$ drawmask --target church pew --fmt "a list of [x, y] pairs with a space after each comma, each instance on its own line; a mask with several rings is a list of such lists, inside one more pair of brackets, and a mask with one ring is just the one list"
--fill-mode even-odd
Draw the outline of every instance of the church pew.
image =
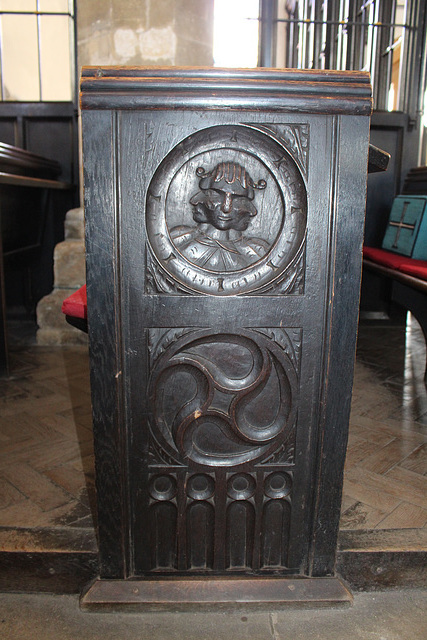
[[8, 352], [6, 320], [5, 268], [18, 269], [31, 266], [40, 256], [44, 237], [49, 195], [53, 190], [69, 190], [73, 186], [59, 179], [61, 168], [58, 162], [4, 143], [0, 143], [0, 376], [9, 374]]
[[[390, 293], [391, 301], [403, 307], [414, 315], [420, 325], [427, 344], [427, 261], [410, 258], [382, 249], [370, 247], [364, 247], [363, 256], [363, 267], [384, 279], [390, 286]], [[427, 382], [427, 364], [425, 378]]]

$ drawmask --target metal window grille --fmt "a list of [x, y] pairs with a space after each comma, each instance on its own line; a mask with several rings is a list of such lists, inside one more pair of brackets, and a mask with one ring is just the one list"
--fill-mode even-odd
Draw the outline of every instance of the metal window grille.
[[315, 69], [365, 70], [370, 72], [374, 91], [374, 105], [377, 110], [397, 110], [412, 114], [415, 119], [422, 109], [425, 67], [426, 15], [426, 0], [261, 0], [260, 65], [281, 67]]

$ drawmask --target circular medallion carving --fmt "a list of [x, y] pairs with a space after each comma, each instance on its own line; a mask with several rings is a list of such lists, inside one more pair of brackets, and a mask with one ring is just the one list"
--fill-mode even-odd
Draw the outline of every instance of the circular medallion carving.
[[188, 480], [187, 487], [187, 495], [192, 498], [196, 500], [206, 500], [213, 496], [215, 489], [215, 484], [213, 479], [209, 476], [202, 474], [198, 474], [193, 476]]
[[176, 496], [177, 490], [176, 480], [170, 476], [164, 475], [159, 475], [151, 479], [150, 483], [149, 490], [151, 497], [157, 500], [170, 500]]
[[[153, 412], [150, 420], [152, 435], [166, 455], [180, 462], [192, 462], [205, 467], [220, 466], [232, 467], [265, 457], [276, 451], [291, 433], [295, 414], [297, 387], [297, 374], [289, 357], [274, 341], [259, 333], [243, 330], [239, 334], [225, 333], [212, 334], [211, 330], [199, 330], [180, 338], [166, 349], [155, 363], [150, 380], [149, 399]], [[232, 479], [229, 490], [235, 493], [248, 491], [252, 487], [250, 476], [241, 475], [234, 486]]]
[[255, 492], [256, 486], [254, 478], [248, 474], [239, 474], [233, 476], [228, 480], [227, 489], [228, 496], [236, 500], [246, 500], [253, 496]]
[[307, 196], [303, 178], [294, 160], [278, 141], [259, 131], [243, 125], [234, 126], [224, 125], [197, 132], [176, 146], [159, 166], [149, 186], [146, 211], [147, 238], [160, 271], [185, 291], [215, 295], [236, 295], [258, 291], [286, 277], [286, 273], [301, 254], [306, 230]]
[[266, 478], [264, 490], [266, 495], [271, 498], [276, 499], [283, 498], [290, 494], [292, 484], [290, 476], [288, 474], [280, 472], [275, 473], [271, 474]]

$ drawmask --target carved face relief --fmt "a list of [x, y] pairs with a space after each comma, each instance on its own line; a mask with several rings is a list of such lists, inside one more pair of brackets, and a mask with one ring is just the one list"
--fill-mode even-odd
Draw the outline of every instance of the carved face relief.
[[200, 178], [199, 186], [201, 190], [191, 198], [190, 202], [195, 208], [193, 216], [197, 222], [205, 222], [222, 231], [233, 229], [240, 231], [246, 230], [249, 224], [250, 218], [257, 214], [257, 210], [251, 202], [254, 198], [255, 189], [265, 189], [267, 181], [261, 180], [258, 184], [254, 182], [244, 167], [234, 163], [221, 162], [211, 171], [206, 172], [201, 166], [195, 172]]
[[255, 216], [257, 212], [255, 208], [246, 198], [218, 190], [209, 189], [204, 192], [199, 192], [191, 198], [190, 202], [194, 207], [193, 217], [196, 222], [209, 224], [219, 230], [225, 231], [233, 229], [239, 231], [243, 231], [247, 229], [249, 225], [251, 217]]
[[280, 144], [263, 133], [244, 126], [219, 126], [194, 134], [175, 147], [159, 167], [151, 182], [147, 199], [147, 234], [152, 252], [157, 262], [156, 277], [174, 281], [178, 290], [217, 295], [235, 295], [257, 291], [274, 281], [286, 278], [289, 265], [302, 252], [306, 223], [306, 191], [302, 177], [293, 159]]
[[199, 184], [200, 190], [190, 198], [190, 203], [193, 208], [193, 219], [198, 225], [192, 227], [178, 226], [171, 229], [170, 235], [178, 251], [192, 263], [213, 271], [228, 272], [248, 267], [266, 254], [270, 245], [261, 238], [252, 238], [241, 233], [247, 229], [252, 218], [258, 214], [253, 202], [255, 189], [263, 189], [267, 186], [265, 180], [261, 180], [259, 184], [254, 183], [244, 168], [234, 163], [223, 162], [207, 172], [200, 166], [195, 173], [201, 178]]

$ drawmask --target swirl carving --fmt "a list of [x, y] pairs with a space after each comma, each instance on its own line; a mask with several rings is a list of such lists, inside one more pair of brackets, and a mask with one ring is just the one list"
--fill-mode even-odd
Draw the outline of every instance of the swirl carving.
[[264, 335], [242, 330], [239, 334], [229, 333], [212, 334], [207, 330], [199, 330], [181, 337], [161, 354], [154, 365], [150, 382], [150, 398], [153, 411], [151, 418], [152, 435], [164, 451], [180, 463], [192, 462], [207, 467], [240, 465], [270, 455], [278, 450], [292, 431], [295, 412], [297, 388], [297, 373], [291, 359], [278, 344]]

